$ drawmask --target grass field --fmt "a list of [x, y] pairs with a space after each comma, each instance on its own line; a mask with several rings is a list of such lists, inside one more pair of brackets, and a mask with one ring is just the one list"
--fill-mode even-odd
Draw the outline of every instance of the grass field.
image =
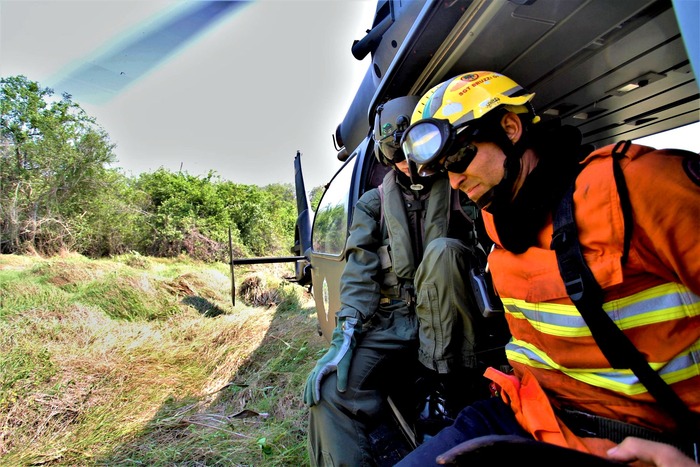
[[166, 260], [127, 255], [106, 260], [92, 260], [73, 255], [51, 258], [0, 255], [0, 465], [57, 465], [308, 466], [306, 447], [306, 410], [300, 397], [305, 378], [327, 344], [318, 336], [313, 300], [303, 288], [280, 279], [292, 272], [287, 265], [236, 267], [238, 297], [234, 308], [231, 303], [228, 265], [198, 263], [186, 259]]

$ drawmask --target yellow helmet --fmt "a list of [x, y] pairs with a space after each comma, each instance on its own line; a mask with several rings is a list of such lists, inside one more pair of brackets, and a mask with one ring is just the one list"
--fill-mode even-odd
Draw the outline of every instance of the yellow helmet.
[[530, 104], [535, 94], [525, 92], [523, 88], [510, 78], [495, 72], [485, 71], [477, 71], [459, 75], [433, 87], [419, 100], [411, 119], [411, 123], [428, 118], [448, 120], [454, 127], [480, 118], [493, 109], [503, 106], [509, 106], [508, 110], [518, 113], [534, 112]]
[[[511, 79], [498, 73], [486, 71], [479, 71], [459, 75], [432, 88], [419, 101], [412, 115], [411, 125], [402, 136], [402, 148], [406, 156], [417, 164], [418, 174], [425, 176], [441, 170], [456, 171], [464, 170], [474, 157], [473, 147], [469, 144], [472, 139], [484, 137], [501, 146], [507, 156], [521, 157], [522, 151], [515, 151], [509, 147], [506, 135], [502, 131], [487, 131], [494, 125], [484, 125], [483, 117], [493, 110], [502, 108], [515, 113], [531, 115], [533, 124], [539, 121], [530, 102], [534, 96]], [[455, 155], [449, 160], [444, 158], [451, 155]], [[500, 124], [496, 126], [500, 130]]]

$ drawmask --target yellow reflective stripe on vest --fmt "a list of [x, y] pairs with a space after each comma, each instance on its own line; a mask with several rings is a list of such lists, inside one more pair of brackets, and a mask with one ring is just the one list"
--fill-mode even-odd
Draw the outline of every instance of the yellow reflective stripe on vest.
[[[609, 313], [613, 312], [611, 316], [621, 330], [693, 316], [700, 316], [700, 297], [681, 284], [667, 283], [643, 291], [633, 295], [605, 303], [602, 308]], [[527, 320], [533, 328], [545, 334], [570, 338], [591, 336], [590, 330], [574, 305], [569, 305], [546, 303], [533, 303], [511, 298], [501, 298], [506, 311], [512, 318]]]
[[[557, 370], [572, 378], [590, 385], [607, 389], [628, 395], [637, 395], [648, 392], [631, 370], [616, 370], [611, 368], [589, 369], [575, 369], [567, 368], [554, 362], [546, 353], [530, 344], [513, 338], [506, 348], [506, 355], [508, 359], [531, 367], [549, 370]], [[696, 376], [700, 371], [700, 339], [688, 349], [667, 362], [650, 362], [650, 366], [660, 374], [667, 384], [671, 384], [686, 380]]]
[[[670, 283], [654, 287], [630, 296], [605, 303], [603, 307], [611, 316], [620, 328], [626, 329], [696, 316], [700, 316], [700, 297], [681, 284]], [[513, 338], [506, 348], [507, 359], [535, 368], [560, 371], [570, 377], [590, 385], [607, 389], [629, 395], [637, 395], [647, 392], [645, 388], [630, 370], [618, 370], [611, 368], [568, 368], [559, 364], [543, 350], [530, 343]], [[525, 320], [536, 330], [555, 339], [559, 337], [573, 338], [582, 337], [590, 337], [591, 333], [575, 306], [544, 303], [533, 304], [522, 300], [502, 298], [505, 308], [510, 317], [519, 320]], [[665, 362], [649, 362], [650, 366], [657, 371], [668, 384], [686, 380], [700, 374], [700, 339], [692, 346]]]

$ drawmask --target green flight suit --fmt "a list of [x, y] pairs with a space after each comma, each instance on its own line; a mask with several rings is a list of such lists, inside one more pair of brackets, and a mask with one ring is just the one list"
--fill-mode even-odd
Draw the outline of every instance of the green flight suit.
[[[444, 373], [457, 366], [475, 367], [473, 316], [474, 304], [464, 284], [473, 256], [473, 249], [462, 241], [447, 237], [450, 224], [451, 192], [447, 179], [437, 179], [423, 199], [413, 199], [396, 181], [393, 169], [386, 175], [380, 188], [367, 191], [356, 204], [346, 250], [347, 262], [341, 280], [340, 294], [341, 306], [336, 317], [357, 317], [364, 323], [353, 352], [346, 392], [337, 392], [335, 372], [329, 375], [321, 382], [321, 401], [310, 408], [309, 431], [309, 449], [311, 466], [375, 466], [368, 436], [385, 413], [387, 397], [393, 390], [413, 387], [418, 371], [417, 359], [428, 368]], [[409, 217], [422, 228], [422, 235], [411, 235]], [[427, 246], [422, 255], [413, 252], [415, 244]], [[389, 265], [383, 252], [389, 250], [391, 259]], [[415, 210], [416, 204], [425, 208]], [[414, 282], [417, 294], [412, 293]], [[460, 232], [468, 238], [470, 233]]]

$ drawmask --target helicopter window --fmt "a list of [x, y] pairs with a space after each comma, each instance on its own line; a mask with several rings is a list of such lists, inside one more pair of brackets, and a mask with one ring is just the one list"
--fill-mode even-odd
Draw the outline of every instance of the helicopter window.
[[343, 168], [336, 174], [323, 196], [315, 215], [312, 240], [314, 252], [338, 255], [342, 254], [345, 244], [348, 226], [348, 214], [349, 210], [348, 201], [353, 172], [357, 158], [353, 158], [349, 163], [345, 164]]

